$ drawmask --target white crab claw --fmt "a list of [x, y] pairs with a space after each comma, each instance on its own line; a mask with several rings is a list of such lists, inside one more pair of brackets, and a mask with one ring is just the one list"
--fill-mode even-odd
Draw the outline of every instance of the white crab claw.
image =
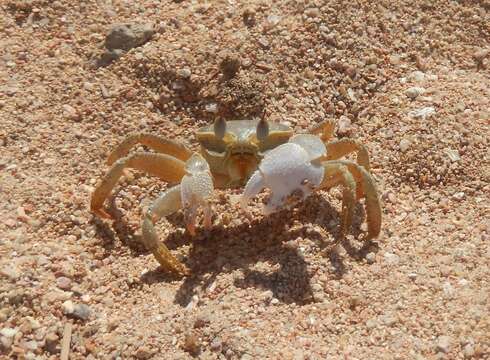
[[193, 235], [195, 234], [195, 221], [197, 214], [197, 210], [199, 206], [203, 206], [205, 219], [204, 220], [205, 227], [210, 227], [211, 223], [211, 207], [209, 201], [213, 192], [213, 182], [208, 163], [207, 163], [203, 157], [198, 154], [193, 154], [187, 161], [185, 165], [186, 174], [181, 181], [181, 196], [185, 220], [189, 232]]
[[327, 151], [324, 143], [321, 139], [314, 135], [310, 134], [299, 134], [293, 136], [289, 139], [289, 143], [294, 143], [300, 145], [307, 152], [309, 156], [309, 160], [312, 161], [326, 154]]
[[326, 151], [322, 151], [317, 142], [308, 136], [296, 136], [293, 141], [279, 146], [273, 149], [266, 154], [259, 165], [259, 169], [254, 173], [246, 185], [241, 203], [245, 206], [249, 199], [255, 196], [265, 187], [269, 187], [272, 193], [270, 199], [265, 205], [263, 211], [266, 215], [274, 212], [282, 208], [291, 206], [307, 197], [315, 187], [319, 185], [323, 179], [324, 171], [323, 167], [314, 164], [310, 161], [324, 154]]

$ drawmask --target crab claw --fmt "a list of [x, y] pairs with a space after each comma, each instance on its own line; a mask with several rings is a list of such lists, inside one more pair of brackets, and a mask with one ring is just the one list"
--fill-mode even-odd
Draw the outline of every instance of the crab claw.
[[195, 235], [195, 223], [198, 207], [202, 206], [204, 210], [204, 224], [207, 229], [211, 226], [211, 219], [212, 213], [211, 206], [209, 202], [213, 192], [213, 182], [209, 166], [203, 157], [198, 154], [193, 154], [186, 162], [185, 167], [186, 175], [183, 176], [181, 183], [181, 196], [186, 226], [191, 235]]
[[325, 146], [318, 137], [311, 135], [298, 135], [291, 138], [290, 142], [281, 145], [273, 149], [266, 154], [259, 165], [258, 169], [251, 177], [245, 187], [241, 202], [242, 207], [246, 208], [248, 201], [259, 193], [264, 188], [269, 188], [272, 193], [270, 198], [263, 209], [265, 215], [275, 212], [283, 208], [287, 208], [304, 199], [322, 182], [324, 174], [324, 167], [315, 164], [314, 160], [323, 156], [326, 152]]

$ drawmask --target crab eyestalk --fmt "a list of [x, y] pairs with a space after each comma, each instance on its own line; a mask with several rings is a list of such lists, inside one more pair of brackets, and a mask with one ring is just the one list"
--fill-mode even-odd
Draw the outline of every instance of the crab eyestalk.
[[263, 141], [269, 134], [269, 125], [266, 119], [263, 117], [258, 123], [257, 125], [256, 132], [257, 139], [260, 141]]
[[220, 117], [216, 119], [214, 123], [214, 132], [216, 137], [220, 139], [223, 139], [226, 133], [226, 127], [227, 129], [226, 121], [222, 118]]

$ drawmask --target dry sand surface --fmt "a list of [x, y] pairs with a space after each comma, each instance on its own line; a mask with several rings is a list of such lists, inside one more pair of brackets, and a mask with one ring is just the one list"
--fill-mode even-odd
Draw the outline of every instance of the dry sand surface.
[[[0, 358], [31, 359], [333, 359], [490, 359], [490, 224], [489, 219], [490, 1], [421, 1], [273, 1], [269, 0], [237, 1], [86, 1], [0, 0]], [[314, 195], [294, 210], [263, 218], [256, 202], [249, 217], [235, 204], [241, 189], [216, 191], [212, 230], [199, 229], [194, 239], [185, 231], [181, 212], [157, 223], [159, 236], [193, 273], [184, 279], [165, 274], [141, 243], [141, 216], [167, 184], [131, 169], [118, 184], [110, 208], [117, 221], [101, 221], [88, 211], [89, 196], [107, 169], [107, 154], [130, 133], [142, 131], [178, 139], [197, 150], [194, 131], [213, 120], [216, 110], [229, 119], [256, 116], [265, 107], [269, 121], [287, 123], [299, 133], [327, 118], [338, 121], [337, 138], [356, 138], [368, 148], [383, 208], [382, 233], [373, 243], [364, 243], [365, 215], [361, 205], [356, 211], [356, 223], [345, 242], [337, 239], [342, 192], [338, 189]], [[130, 32], [114, 25], [131, 23]]]

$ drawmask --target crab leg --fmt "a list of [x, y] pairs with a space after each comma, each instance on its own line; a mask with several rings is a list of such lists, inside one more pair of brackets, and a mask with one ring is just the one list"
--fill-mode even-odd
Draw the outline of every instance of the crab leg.
[[209, 201], [212, 195], [213, 189], [213, 183], [208, 164], [200, 155], [194, 153], [185, 164], [185, 174], [182, 179], [181, 184], [173, 187], [162, 194], [153, 204], [144, 217], [142, 227], [143, 241], [148, 250], [152, 252], [164, 270], [175, 273], [185, 275], [189, 273], [188, 269], [175, 258], [164, 244], [160, 242], [153, 225], [161, 218], [169, 215], [183, 208], [186, 226], [191, 235], [195, 235], [195, 224], [198, 206], [202, 206], [204, 210], [204, 224], [207, 229], [211, 226], [211, 222], [212, 210]]
[[[354, 162], [346, 160], [336, 160], [334, 161], [327, 161], [322, 163], [324, 167], [334, 164], [346, 167], [356, 182], [356, 198], [365, 197], [365, 202], [368, 230], [367, 240], [377, 237], [380, 233], [382, 216], [381, 207], [374, 180], [370, 173], [365, 168]], [[325, 177], [319, 188], [322, 189], [327, 189], [336, 185], [339, 181], [333, 177]]]
[[340, 158], [352, 152], [357, 152], [357, 162], [367, 170], [370, 171], [370, 163], [369, 156], [367, 150], [364, 145], [353, 139], [344, 138], [339, 140], [333, 141], [325, 144], [327, 149], [327, 153], [326, 160], [335, 160]]
[[145, 246], [148, 250], [152, 252], [155, 257], [165, 271], [183, 274], [188, 274], [188, 269], [174, 257], [166, 246], [159, 241], [154, 225], [161, 217], [164, 217], [176, 212], [182, 207], [181, 198], [181, 186], [177, 185], [166, 191], [153, 203], [153, 205], [144, 216], [142, 226], [142, 239]]
[[325, 120], [316, 125], [311, 129], [310, 128], [309, 134], [315, 135], [317, 136], [324, 142], [328, 141], [333, 136], [335, 129], [335, 122], [332, 120]]
[[184, 145], [175, 141], [155, 135], [142, 133], [136, 133], [128, 137], [112, 151], [107, 160], [108, 165], [112, 165], [117, 160], [127, 155], [132, 147], [137, 144], [142, 144], [160, 153], [167, 154], [183, 161], [185, 161], [191, 156], [192, 152]]
[[90, 207], [91, 211], [104, 218], [111, 218], [111, 215], [106, 212], [103, 208], [103, 204], [105, 200], [110, 194], [119, 179], [123, 174], [124, 168], [132, 168], [144, 171], [152, 175], [156, 176], [169, 183], [175, 183], [180, 181], [185, 174], [185, 163], [182, 161], [172, 156], [164, 154], [159, 154], [144, 152], [140, 152], [120, 159], [115, 162], [101, 181], [92, 194]]
[[340, 182], [343, 186], [342, 219], [341, 226], [341, 235], [343, 238], [350, 228], [353, 218], [355, 201], [356, 185], [354, 178], [346, 166], [338, 163], [333, 163], [325, 162], [323, 165], [325, 172], [323, 181], [318, 189], [322, 188], [323, 183], [327, 183], [332, 186], [336, 186]]

